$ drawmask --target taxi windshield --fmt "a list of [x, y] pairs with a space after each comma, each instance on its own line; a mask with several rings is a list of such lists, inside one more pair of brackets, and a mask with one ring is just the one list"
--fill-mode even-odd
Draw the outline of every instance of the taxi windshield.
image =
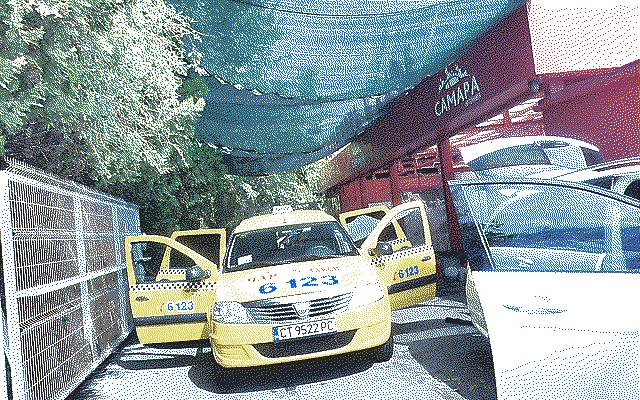
[[306, 224], [292, 225], [249, 231], [236, 234], [231, 238], [229, 254], [225, 264], [224, 272], [228, 272], [244, 270], [275, 265], [354, 255], [359, 254], [351, 239], [340, 225], [335, 221]]

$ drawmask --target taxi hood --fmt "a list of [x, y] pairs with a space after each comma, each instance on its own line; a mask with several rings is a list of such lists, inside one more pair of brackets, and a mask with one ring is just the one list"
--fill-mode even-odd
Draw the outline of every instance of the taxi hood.
[[361, 255], [294, 263], [290, 263], [235, 272], [226, 272], [220, 275], [217, 287], [217, 300], [242, 302], [313, 293], [343, 293], [358, 285], [376, 281], [378, 278], [369, 261]]

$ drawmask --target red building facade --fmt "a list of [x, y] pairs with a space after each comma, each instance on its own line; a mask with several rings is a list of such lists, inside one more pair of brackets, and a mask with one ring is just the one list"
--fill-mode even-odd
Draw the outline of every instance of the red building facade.
[[640, 156], [640, 10], [637, 2], [621, 0], [592, 8], [559, 8], [547, 0], [532, 0], [495, 25], [443, 71], [426, 78], [392, 105], [389, 111], [368, 127], [359, 139], [332, 156], [325, 172], [328, 189], [339, 195], [342, 212], [381, 202], [399, 203], [412, 194], [419, 195], [426, 201], [441, 199], [445, 203], [448, 243], [441, 250], [461, 250], [456, 228], [457, 224], [446, 182], [465, 169], [457, 149], [464, 146], [500, 137], [531, 135], [555, 135], [583, 140], [599, 147], [606, 160]]

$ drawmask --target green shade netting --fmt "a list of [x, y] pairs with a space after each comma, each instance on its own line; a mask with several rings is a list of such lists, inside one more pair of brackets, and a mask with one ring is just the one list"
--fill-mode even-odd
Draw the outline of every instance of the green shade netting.
[[210, 75], [205, 78], [209, 91], [205, 96], [206, 106], [197, 128], [199, 139], [220, 148], [231, 173], [253, 175], [286, 170], [312, 162], [337, 150], [362, 131], [395, 98], [418, 83], [423, 76], [436, 73], [458, 57], [468, 46], [492, 24], [519, 6], [523, 0], [252, 0], [171, 0], [175, 6], [195, 21], [195, 29], [204, 35], [202, 43], [195, 43], [203, 54], [203, 66]]

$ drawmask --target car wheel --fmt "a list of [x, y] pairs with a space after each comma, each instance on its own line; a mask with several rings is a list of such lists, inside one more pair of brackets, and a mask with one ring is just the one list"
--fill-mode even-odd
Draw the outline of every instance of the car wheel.
[[374, 350], [374, 360], [377, 362], [384, 362], [388, 361], [392, 358], [394, 345], [393, 335], [391, 334], [388, 340], [383, 345], [379, 347]]

